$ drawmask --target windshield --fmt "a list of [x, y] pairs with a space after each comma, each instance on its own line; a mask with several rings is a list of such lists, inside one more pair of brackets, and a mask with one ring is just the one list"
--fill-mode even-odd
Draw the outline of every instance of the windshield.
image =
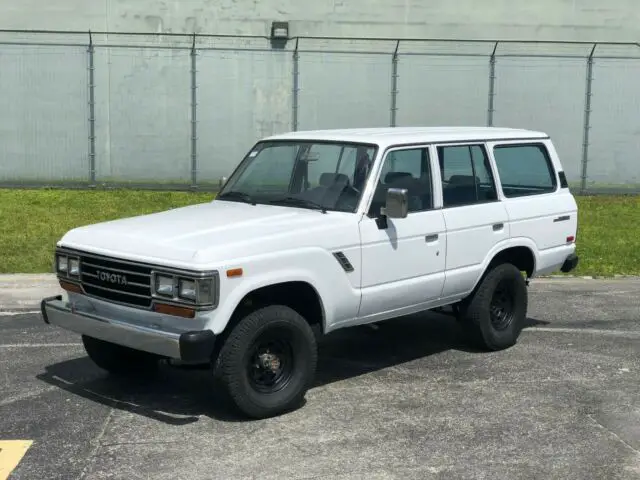
[[258, 143], [246, 157], [217, 196], [217, 200], [244, 202], [254, 204], [288, 205], [293, 207], [335, 211], [355, 212], [359, 202], [369, 174], [376, 151], [376, 146], [362, 144], [306, 141], [273, 141]]

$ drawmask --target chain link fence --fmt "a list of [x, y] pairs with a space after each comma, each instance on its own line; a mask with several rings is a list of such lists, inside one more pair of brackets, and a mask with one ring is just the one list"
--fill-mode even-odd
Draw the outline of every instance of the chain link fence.
[[216, 189], [220, 177], [229, 175], [255, 141], [264, 136], [288, 131], [327, 128], [400, 126], [481, 125], [535, 129], [550, 133], [562, 158], [570, 184], [576, 193], [640, 193], [640, 44], [318, 38], [294, 38], [275, 46], [269, 38], [191, 35], [0, 31], [0, 186], [130, 187], [180, 189]]

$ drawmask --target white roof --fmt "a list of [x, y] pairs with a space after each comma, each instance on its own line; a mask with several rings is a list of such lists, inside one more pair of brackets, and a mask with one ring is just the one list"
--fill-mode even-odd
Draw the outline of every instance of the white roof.
[[290, 132], [269, 137], [264, 140], [324, 140], [366, 143], [384, 145], [415, 143], [452, 142], [474, 140], [488, 140], [529, 139], [549, 138], [546, 133], [521, 129], [489, 127], [461, 127], [395, 127], [340, 129]]

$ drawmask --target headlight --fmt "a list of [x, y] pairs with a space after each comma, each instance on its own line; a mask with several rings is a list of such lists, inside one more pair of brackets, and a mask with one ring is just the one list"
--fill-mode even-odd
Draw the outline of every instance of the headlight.
[[80, 272], [79, 261], [79, 259], [75, 258], [70, 258], [68, 261], [68, 270], [70, 275], [74, 276], [78, 276]]
[[215, 302], [213, 278], [204, 278], [197, 281], [198, 289], [198, 299], [199, 303], [206, 304], [214, 304]]
[[179, 282], [179, 297], [181, 298], [195, 301], [197, 299], [196, 282], [195, 280], [187, 280], [181, 279]]
[[212, 272], [205, 274], [190, 274], [186, 272], [177, 272], [174, 274], [170, 272], [155, 272], [153, 275], [153, 295], [161, 302], [163, 298], [179, 304], [188, 305], [199, 307], [211, 307], [215, 308], [217, 305], [218, 281], [218, 276], [217, 272]]
[[67, 254], [63, 253], [56, 253], [56, 273], [61, 276], [69, 278], [72, 277], [79, 277], [80, 273], [80, 262], [78, 256], [71, 256]]
[[60, 272], [67, 273], [68, 269], [68, 257], [64, 256], [58, 256], [57, 263], [57, 270]]
[[179, 297], [182, 299], [190, 300], [198, 303], [208, 305], [214, 303], [214, 299], [213, 278], [202, 278], [200, 279], [181, 279], [179, 282]]
[[174, 297], [174, 278], [170, 276], [160, 275], [156, 275], [155, 285], [155, 289], [156, 293], [160, 295], [165, 296]]

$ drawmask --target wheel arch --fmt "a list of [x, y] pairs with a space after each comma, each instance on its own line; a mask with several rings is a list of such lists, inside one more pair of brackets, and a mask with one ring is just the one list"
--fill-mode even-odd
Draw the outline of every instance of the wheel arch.
[[487, 256], [484, 263], [481, 274], [477, 279], [470, 294], [474, 292], [485, 277], [494, 267], [503, 263], [511, 263], [516, 266], [519, 270], [526, 273], [528, 279], [535, 274], [538, 262], [535, 245], [530, 239], [519, 239], [516, 241], [511, 241], [496, 246]]
[[227, 307], [216, 320], [215, 329], [216, 335], [223, 335], [237, 323], [241, 317], [262, 306], [277, 304], [288, 306], [305, 318], [312, 325], [318, 325], [324, 333], [326, 328], [327, 312], [325, 303], [317, 287], [310, 279], [299, 276], [291, 276], [287, 275], [279, 278], [265, 279], [245, 286], [241, 289], [237, 289], [233, 294], [234, 299], [230, 299]]
[[324, 332], [326, 315], [321, 297], [317, 289], [310, 282], [303, 280], [290, 280], [274, 283], [253, 289], [245, 294], [236, 306], [226, 328], [230, 327], [229, 323], [237, 316], [260, 307], [275, 304], [288, 306], [305, 318], [310, 325], [320, 325]]
[[517, 267], [521, 271], [526, 272], [527, 277], [531, 277], [535, 271], [536, 267], [536, 258], [534, 252], [530, 247], [521, 245], [507, 247], [495, 253], [490, 261], [485, 268], [485, 272], [500, 264], [505, 263], [510, 263]]
[[217, 336], [212, 355], [212, 359], [216, 359], [228, 335], [242, 318], [261, 307], [275, 304], [288, 306], [305, 318], [318, 337], [326, 331], [326, 315], [324, 302], [316, 287], [310, 281], [299, 279], [287, 279], [264, 284], [258, 284], [249, 289], [234, 303], [233, 308], [228, 314], [225, 322], [219, 325], [220, 331]]

